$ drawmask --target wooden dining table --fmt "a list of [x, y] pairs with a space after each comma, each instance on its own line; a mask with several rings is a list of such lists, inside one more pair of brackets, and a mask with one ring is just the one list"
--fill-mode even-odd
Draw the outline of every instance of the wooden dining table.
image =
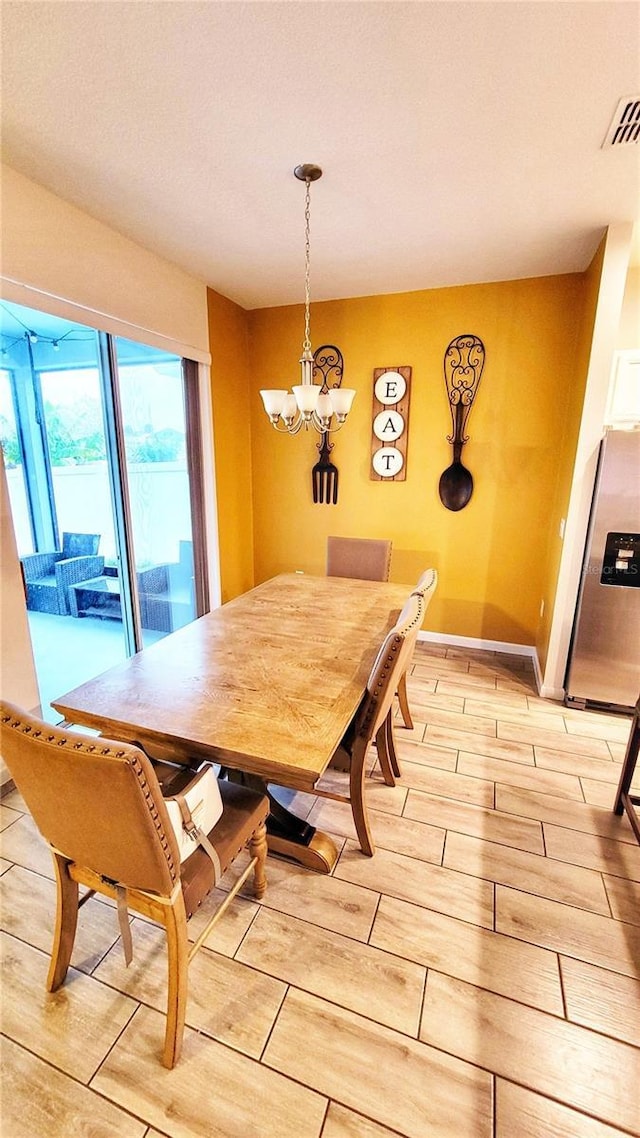
[[[263, 788], [274, 785], [311, 793], [328, 765], [365, 692], [367, 680], [379, 648], [411, 590], [412, 586], [334, 577], [316, 577], [305, 574], [285, 574], [273, 578], [189, 624], [124, 662], [51, 702], [68, 723], [97, 729], [103, 736], [138, 743], [154, 759], [195, 766], [206, 760], [220, 764], [231, 776]], [[270, 848], [322, 872], [330, 872], [338, 853], [332, 839], [294, 815], [272, 794], [272, 815], [269, 828]]]

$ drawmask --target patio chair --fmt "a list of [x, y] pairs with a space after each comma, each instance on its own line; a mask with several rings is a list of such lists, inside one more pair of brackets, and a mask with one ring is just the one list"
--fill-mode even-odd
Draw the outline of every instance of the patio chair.
[[195, 600], [191, 548], [191, 543], [180, 542], [180, 562], [158, 565], [138, 572], [137, 577], [143, 628], [170, 633], [195, 618]]
[[27, 609], [66, 616], [70, 613], [69, 594], [70, 586], [101, 575], [104, 567], [104, 557], [97, 555], [100, 539], [100, 534], [64, 532], [62, 549], [49, 552], [40, 552], [20, 558], [25, 586]]
[[[38, 829], [51, 847], [57, 888], [57, 908], [53, 946], [46, 985], [52, 993], [62, 986], [70, 964], [79, 909], [95, 892], [116, 901], [124, 946], [131, 948], [128, 910], [141, 914], [164, 926], [167, 938], [168, 974], [167, 1018], [162, 1063], [171, 1069], [179, 1059], [186, 1015], [188, 965], [252, 870], [255, 896], [261, 897], [265, 891], [266, 826], [269, 804], [265, 795], [235, 784], [218, 781], [224, 811], [207, 836], [212, 851], [208, 854], [200, 843], [183, 862], [155, 770], [149, 758], [137, 746], [62, 730], [36, 719], [9, 703], [0, 703], [1, 753]], [[189, 946], [186, 923], [238, 855], [248, 844], [250, 860], [193, 945]], [[59, 1017], [64, 1031], [65, 1004], [48, 1006], [47, 1015]], [[178, 792], [174, 767], [173, 785], [165, 779], [169, 796]], [[89, 889], [79, 901], [78, 885]]]

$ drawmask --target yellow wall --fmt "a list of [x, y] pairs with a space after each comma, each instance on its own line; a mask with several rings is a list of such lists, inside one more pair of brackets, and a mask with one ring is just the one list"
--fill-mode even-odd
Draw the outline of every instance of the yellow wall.
[[[566, 413], [577, 372], [576, 350], [582, 319], [584, 279], [581, 274], [550, 277], [312, 304], [312, 343], [337, 343], [345, 357], [345, 384], [359, 391], [345, 430], [336, 436], [333, 458], [340, 471], [338, 506], [313, 505], [311, 494], [311, 468], [317, 456], [315, 433], [281, 438], [269, 425], [258, 394], [260, 387], [281, 387], [296, 382], [303, 326], [301, 306], [249, 312], [250, 400], [252, 425], [254, 541], [256, 583], [282, 571], [324, 572], [326, 536], [332, 534], [393, 539], [392, 579], [412, 584], [425, 567], [435, 565], [441, 582], [427, 616], [426, 627], [437, 632], [525, 644], [535, 644], [545, 577], [550, 504], [554, 501]], [[442, 371], [443, 352], [451, 339], [463, 333], [477, 333], [486, 345], [486, 365], [468, 427], [471, 438], [462, 459], [474, 475], [475, 489], [469, 505], [459, 513], [448, 512], [438, 500], [438, 478], [452, 458], [446, 436], [451, 429]], [[413, 367], [406, 482], [383, 483], [369, 480], [373, 368], [404, 365]]]
[[248, 383], [247, 313], [231, 301], [208, 289], [209, 325], [212, 361], [211, 376], [220, 567], [221, 590], [223, 603], [253, 587], [253, 515], [252, 506], [250, 417]]
[[605, 235], [583, 279], [584, 287], [583, 310], [577, 326], [576, 356], [573, 383], [567, 387], [566, 411], [563, 418], [564, 426], [558, 454], [557, 479], [553, 504], [550, 510], [546, 562], [542, 590], [545, 605], [538, 632], [536, 644], [541, 673], [545, 670], [562, 548], [560, 533], [560, 519], [566, 519], [573, 476], [577, 444], [580, 428], [595, 318], [601, 278], [606, 240]]

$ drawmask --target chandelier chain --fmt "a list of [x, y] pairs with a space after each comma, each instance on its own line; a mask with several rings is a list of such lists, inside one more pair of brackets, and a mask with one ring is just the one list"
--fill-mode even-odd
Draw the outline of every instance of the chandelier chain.
[[[342, 429], [349, 413], [356, 391], [341, 387], [343, 369], [341, 352], [331, 345], [325, 345], [314, 355], [311, 345], [310, 324], [310, 215], [311, 183], [322, 177], [322, 169], [314, 163], [305, 163], [294, 167], [294, 176], [305, 183], [305, 267], [304, 334], [301, 356], [299, 360], [300, 376], [298, 384], [292, 386], [292, 393], [279, 389], [265, 389], [260, 392], [266, 413], [273, 427], [279, 432], [295, 435], [302, 429], [312, 428], [325, 437], [321, 456], [328, 452], [326, 436]], [[328, 376], [331, 371], [337, 381], [329, 388]]]
[[303, 352], [311, 352], [310, 329], [310, 184], [310, 180], [306, 178], [305, 205], [305, 315], [305, 330], [303, 344]]

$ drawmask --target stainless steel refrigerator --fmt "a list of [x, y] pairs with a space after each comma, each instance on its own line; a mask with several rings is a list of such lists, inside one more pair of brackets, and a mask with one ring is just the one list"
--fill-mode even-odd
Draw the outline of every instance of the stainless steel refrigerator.
[[581, 579], [565, 683], [565, 703], [582, 708], [589, 706], [631, 711], [640, 691], [640, 430], [618, 431], [606, 433], [601, 445]]

